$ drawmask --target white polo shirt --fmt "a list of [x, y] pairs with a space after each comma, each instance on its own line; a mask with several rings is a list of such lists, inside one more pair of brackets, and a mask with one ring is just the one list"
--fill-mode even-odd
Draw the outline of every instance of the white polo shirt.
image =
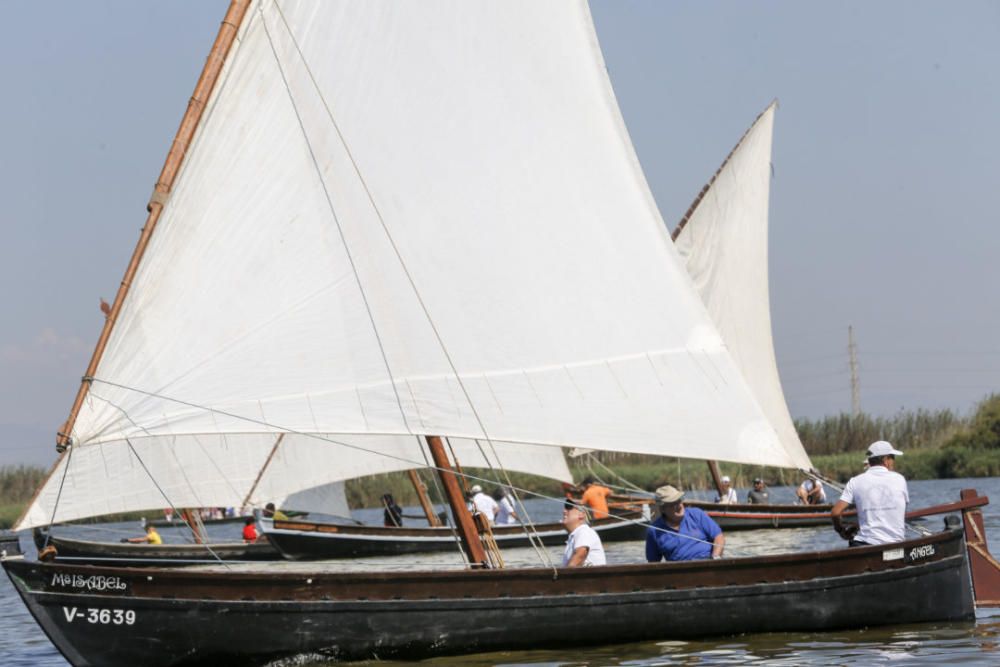
[[855, 504], [858, 514], [860, 529], [854, 539], [873, 545], [903, 541], [905, 537], [905, 511], [909, 499], [906, 481], [902, 475], [879, 465], [870, 468], [862, 474], [852, 478], [845, 487], [840, 500]]
[[484, 515], [492, 526], [494, 522], [496, 513], [499, 507], [496, 501], [488, 495], [482, 492], [478, 492], [473, 496], [472, 500], [475, 510]]
[[588, 524], [580, 524], [573, 532], [569, 534], [564, 553], [563, 566], [567, 566], [576, 549], [582, 547], [588, 547], [588, 554], [582, 566], [606, 565], [605, 553], [599, 536]]

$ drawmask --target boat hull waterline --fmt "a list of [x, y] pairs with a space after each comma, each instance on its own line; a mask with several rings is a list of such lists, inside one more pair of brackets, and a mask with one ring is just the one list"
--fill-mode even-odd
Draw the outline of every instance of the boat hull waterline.
[[957, 621], [975, 618], [964, 538], [960, 530], [953, 530], [899, 544], [777, 556], [572, 569], [531, 569], [358, 573], [253, 573], [81, 566], [8, 560], [3, 565], [32, 614], [63, 655], [74, 665], [127, 665], [262, 664], [279, 657], [312, 654], [341, 659], [415, 657], [476, 652], [777, 631], [811, 631], [930, 621]]

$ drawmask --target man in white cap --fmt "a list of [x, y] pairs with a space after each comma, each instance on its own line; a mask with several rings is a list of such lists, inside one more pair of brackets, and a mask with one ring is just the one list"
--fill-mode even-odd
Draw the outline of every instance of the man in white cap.
[[[831, 513], [834, 528], [841, 537], [848, 540], [851, 547], [893, 543], [905, 540], [905, 518], [906, 506], [909, 500], [906, 480], [902, 475], [894, 471], [895, 457], [904, 454], [885, 441], [877, 441], [869, 447], [866, 454], [869, 469], [849, 480], [840, 498], [834, 506]], [[857, 508], [859, 526], [844, 526], [842, 513], [852, 504]]]
[[722, 488], [718, 495], [717, 494], [715, 503], [726, 504], [734, 504], [738, 503], [738, 499], [736, 491], [731, 487], [731, 480], [729, 476], [722, 476], [720, 481]]
[[477, 484], [470, 488], [469, 493], [473, 510], [485, 516], [490, 525], [494, 524], [496, 516], [499, 511], [499, 505], [494, 499], [484, 492], [481, 486]]

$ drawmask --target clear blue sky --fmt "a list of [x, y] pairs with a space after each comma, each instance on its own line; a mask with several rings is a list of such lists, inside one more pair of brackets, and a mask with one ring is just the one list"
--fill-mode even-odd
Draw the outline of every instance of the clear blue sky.
[[[753, 119], [774, 98], [781, 100], [776, 122], [771, 208], [772, 314], [779, 365], [793, 417], [815, 417], [850, 409], [846, 326], [854, 324], [859, 349], [862, 408], [879, 415], [917, 407], [968, 410], [989, 391], [1000, 390], [1000, 312], [995, 294], [1000, 281], [1000, 2], [623, 2], [599, 0], [591, 6], [620, 106], [664, 218], [671, 228]], [[0, 56], [2, 155], [0, 162], [0, 280], [4, 295], [0, 337], [0, 463], [52, 461], [54, 433], [66, 415], [102, 322], [98, 298], [112, 299], [146, 214], [144, 207], [227, 4], [220, 1], [50, 3], [1, 1]]]

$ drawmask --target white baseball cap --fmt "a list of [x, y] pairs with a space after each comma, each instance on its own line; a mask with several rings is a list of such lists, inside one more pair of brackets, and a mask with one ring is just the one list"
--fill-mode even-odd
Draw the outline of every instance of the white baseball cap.
[[471, 493], [478, 493], [482, 492], [482, 488], [481, 486], [477, 484], [478, 485], [473, 485], [470, 490]]
[[731, 480], [729, 476], [725, 476], [725, 475], [721, 477], [721, 481], [724, 482], [731, 482]]
[[891, 455], [900, 456], [904, 453], [896, 449], [887, 441], [877, 441], [869, 446], [866, 455], [869, 458]]

